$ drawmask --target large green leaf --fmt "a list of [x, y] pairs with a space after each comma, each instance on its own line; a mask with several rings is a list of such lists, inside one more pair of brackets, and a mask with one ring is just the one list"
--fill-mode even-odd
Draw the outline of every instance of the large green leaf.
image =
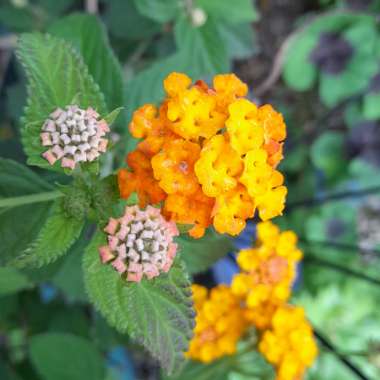
[[82, 230], [84, 223], [82, 219], [67, 216], [63, 210], [60, 201], [56, 201], [51, 214], [47, 219], [44, 225], [40, 231], [37, 237], [23, 253], [10, 263], [20, 268], [27, 267], [40, 267], [53, 262], [66, 253], [71, 246], [78, 238]]
[[194, 315], [191, 298], [190, 283], [186, 273], [178, 259], [169, 272], [149, 281], [144, 279], [141, 283], [126, 283], [111, 266], [102, 264], [99, 258], [98, 247], [105, 244], [105, 236], [101, 233], [97, 233], [87, 249], [84, 258], [84, 266], [85, 284], [90, 298], [109, 323], [121, 332], [127, 332], [151, 353], [170, 374], [179, 369], [184, 360], [183, 352], [187, 350], [194, 323], [193, 319]]
[[231, 239], [223, 235], [218, 234], [209, 228], [203, 238], [196, 240], [186, 235], [181, 235], [177, 240], [181, 254], [181, 256], [186, 264], [187, 270], [191, 273], [196, 273], [205, 270], [218, 260], [234, 249]]
[[[109, 111], [123, 105], [124, 103], [124, 95], [123, 76], [121, 66], [111, 48], [105, 28], [99, 19], [93, 15], [83, 14], [73, 14], [62, 19], [53, 24], [49, 30], [52, 34], [62, 38], [71, 43], [79, 52], [88, 68], [90, 73], [104, 94], [107, 105]], [[125, 124], [125, 120], [120, 117], [120, 124]]]
[[28, 278], [25, 275], [14, 268], [4, 267], [0, 267], [0, 297], [5, 295], [14, 293], [18, 291], [29, 287], [30, 285]]
[[25, 34], [20, 37], [16, 54], [24, 67], [28, 80], [28, 102], [23, 120], [24, 125], [22, 133], [24, 149], [27, 155], [29, 164], [62, 171], [58, 162], [52, 167], [41, 155], [45, 149], [40, 142], [40, 134], [42, 123], [54, 109], [68, 105], [75, 99], [76, 103], [83, 108], [91, 106], [103, 115], [106, 110], [104, 96], [90, 74], [82, 58], [72, 46], [63, 40], [52, 36], [33, 33], [35, 34]]
[[33, 336], [31, 340], [29, 350], [31, 361], [43, 380], [103, 380], [105, 375], [104, 360], [101, 355], [88, 340], [69, 334], [51, 333]]
[[207, 14], [216, 18], [219, 18], [230, 23], [240, 23], [256, 21], [258, 17], [258, 15], [254, 7], [253, 1], [249, 0], [221, 1], [219, 0], [196, 0], [196, 4], [200, 7], [205, 10]]
[[179, 0], [133, 0], [137, 8], [141, 14], [158, 22], [164, 23], [174, 19], [183, 8], [183, 3]]

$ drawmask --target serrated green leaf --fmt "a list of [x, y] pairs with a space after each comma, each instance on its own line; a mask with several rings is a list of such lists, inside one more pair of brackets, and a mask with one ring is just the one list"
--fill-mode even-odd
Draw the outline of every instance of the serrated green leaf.
[[32, 363], [43, 380], [83, 380], [87, 379], [96, 380], [103, 380], [105, 374], [104, 361], [101, 355], [88, 340], [69, 334], [49, 333], [51, 334], [43, 334], [34, 336], [30, 341], [29, 352]]
[[218, 0], [196, 0], [195, 3], [201, 8], [206, 11], [207, 15], [226, 21], [230, 23], [237, 23], [252, 22], [258, 20], [258, 15], [254, 7], [253, 1], [249, 0], [222, 1]]
[[30, 283], [28, 279], [25, 275], [14, 268], [6, 267], [0, 267], [0, 297], [6, 295], [14, 293], [29, 287]]
[[60, 201], [56, 201], [51, 214], [47, 219], [34, 242], [19, 256], [9, 264], [22, 268], [27, 266], [30, 267], [40, 267], [53, 262], [66, 253], [67, 251], [79, 236], [84, 225], [84, 221], [80, 219], [67, 216], [63, 210]]
[[162, 23], [167, 22], [174, 19], [178, 14], [184, 7], [180, 0], [133, 0], [137, 8], [141, 14], [158, 22]]
[[187, 270], [191, 273], [197, 273], [205, 270], [218, 260], [234, 249], [231, 239], [225, 236], [218, 234], [211, 229], [207, 229], [205, 236], [200, 239], [194, 239], [186, 235], [182, 235], [176, 239], [179, 246], [179, 251], [181, 252], [181, 256], [186, 265]]
[[[84, 62], [87, 66], [91, 75], [99, 86], [105, 97], [108, 110], [112, 110], [124, 104], [124, 80], [121, 66], [111, 48], [105, 28], [99, 19], [95, 16], [87, 14], [72, 14], [56, 22], [49, 28], [49, 32], [70, 42], [76, 48], [83, 58]], [[125, 122], [125, 117], [124, 112], [121, 112], [120, 119], [120, 125], [124, 126]], [[118, 108], [118, 113], [123, 109]]]
[[59, 171], [63, 171], [58, 162], [53, 166], [40, 156], [46, 149], [40, 144], [40, 134], [42, 123], [55, 108], [67, 106], [76, 95], [78, 100], [78, 105], [84, 108], [91, 106], [96, 109], [99, 113], [104, 114], [106, 109], [104, 97], [96, 83], [95, 83], [81, 57], [73, 47], [63, 40], [52, 36], [33, 33], [35, 34], [25, 34], [20, 37], [16, 53], [18, 58], [24, 67], [28, 80], [28, 102], [23, 120], [22, 140], [29, 164]]
[[86, 250], [83, 263], [84, 267], [85, 284], [90, 298], [97, 308], [112, 326], [116, 328], [121, 332], [127, 332], [151, 353], [170, 374], [179, 369], [184, 360], [183, 352], [187, 350], [189, 340], [192, 334], [193, 324], [193, 313], [189, 280], [178, 258], [169, 272], [149, 281], [144, 279], [140, 284], [125, 282], [111, 266], [102, 264], [99, 258], [98, 247], [105, 244], [105, 236], [101, 233], [97, 233]]

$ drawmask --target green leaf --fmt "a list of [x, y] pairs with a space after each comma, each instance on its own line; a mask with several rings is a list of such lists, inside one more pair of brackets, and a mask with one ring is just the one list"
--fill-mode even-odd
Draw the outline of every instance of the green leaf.
[[6, 295], [18, 292], [20, 290], [27, 289], [30, 285], [28, 278], [24, 274], [20, 272], [16, 269], [7, 267], [0, 267], [0, 297]]
[[216, 24], [211, 18], [202, 27], [194, 27], [187, 18], [183, 17], [176, 23], [175, 32], [176, 43], [179, 48], [186, 57], [185, 61], [187, 64], [186, 68], [193, 72], [200, 73], [197, 75], [212, 75], [228, 71], [230, 66], [227, 52], [223, 41], [218, 31]]
[[57, 201], [54, 206], [52, 213], [47, 219], [45, 223], [34, 242], [15, 260], [12, 261], [11, 264], [22, 268], [27, 266], [30, 267], [40, 267], [53, 262], [66, 253], [67, 251], [79, 236], [84, 225], [84, 221], [77, 218], [67, 216], [62, 209], [61, 202]]
[[158, 22], [163, 23], [167, 22], [176, 18], [176, 17], [183, 7], [181, 1], [177, 0], [133, 0], [135, 5], [141, 14]]
[[107, 0], [107, 8], [104, 15], [104, 19], [108, 29], [112, 35], [122, 39], [136, 40], [148, 37], [160, 31], [160, 25], [157, 23], [139, 13], [133, 1], [119, 0]]
[[378, 93], [370, 93], [363, 97], [363, 114], [366, 119], [375, 120], [380, 118], [380, 94]]
[[22, 133], [24, 149], [28, 157], [29, 164], [59, 171], [63, 171], [58, 162], [52, 167], [41, 155], [45, 149], [40, 142], [40, 134], [42, 123], [54, 109], [68, 105], [76, 95], [78, 100], [78, 105], [84, 108], [91, 106], [96, 109], [99, 113], [104, 114], [106, 108], [103, 95], [100, 91], [99, 86], [95, 83], [81, 57], [73, 47], [61, 39], [49, 35], [33, 34], [25, 34], [20, 37], [16, 54], [25, 69], [28, 80], [28, 102], [23, 120], [24, 125]]
[[195, 0], [196, 4], [201, 8], [206, 11], [208, 15], [219, 19], [219, 18], [230, 23], [237, 23], [252, 22], [257, 20], [258, 16], [257, 12], [254, 7], [253, 1], [249, 0], [222, 1], [218, 0]]
[[[49, 28], [49, 32], [70, 42], [76, 48], [83, 58], [84, 62], [87, 66], [90, 73], [104, 94], [108, 110], [111, 110], [120, 107], [124, 104], [124, 88], [123, 84], [124, 80], [121, 66], [111, 48], [106, 31], [103, 24], [96, 16], [85, 14], [73, 14], [58, 21]], [[120, 118], [120, 124], [124, 126], [125, 122], [124, 112], [122, 112], [122, 118]], [[118, 113], [123, 109], [118, 108]]]
[[[51, 202], [42, 202], [40, 203], [32, 204], [1, 210], [0, 229], [1, 252], [0, 257], [0, 265], [5, 263], [20, 254], [35, 237], [48, 214], [51, 206]], [[0, 158], [0, 200], [4, 198], [42, 193], [52, 189], [51, 185], [42, 179], [28, 168], [14, 161]]]
[[31, 361], [43, 380], [83, 380], [87, 379], [96, 380], [103, 380], [105, 374], [104, 361], [101, 355], [88, 340], [69, 334], [49, 333], [51, 334], [43, 334], [32, 337], [30, 344], [29, 350]]
[[118, 107], [108, 114], [109, 115], [104, 116], [104, 119], [107, 123], [109, 125], [113, 124], [114, 122], [118, 117], [121, 111], [123, 111], [124, 107]]
[[207, 229], [205, 236], [200, 239], [194, 239], [186, 235], [182, 235], [178, 238], [176, 240], [179, 246], [179, 251], [181, 252], [181, 256], [185, 263], [188, 271], [191, 273], [197, 273], [205, 270], [218, 260], [223, 257], [229, 252], [231, 252], [234, 248], [232, 240], [225, 236], [218, 234], [213, 229]]
[[324, 172], [328, 178], [333, 178], [343, 172], [347, 164], [343, 157], [345, 153], [344, 138], [343, 134], [338, 132], [324, 132], [313, 144], [310, 153], [312, 161], [316, 167], [324, 171]]
[[151, 353], [170, 374], [179, 370], [184, 360], [183, 352], [187, 350], [189, 340], [192, 334], [194, 313], [192, 309], [190, 282], [178, 258], [169, 272], [149, 281], [144, 279], [140, 284], [128, 283], [120, 277], [118, 273], [109, 265], [102, 264], [99, 258], [98, 247], [105, 244], [105, 236], [101, 233], [97, 233], [86, 250], [83, 263], [86, 288], [90, 299], [110, 324], [121, 332], [127, 332]]
[[317, 75], [317, 71], [315, 67], [311, 62], [309, 57], [317, 42], [317, 36], [309, 32], [300, 31], [292, 40], [287, 48], [283, 72], [283, 77], [288, 86], [297, 90], [302, 91], [309, 89], [314, 84]]

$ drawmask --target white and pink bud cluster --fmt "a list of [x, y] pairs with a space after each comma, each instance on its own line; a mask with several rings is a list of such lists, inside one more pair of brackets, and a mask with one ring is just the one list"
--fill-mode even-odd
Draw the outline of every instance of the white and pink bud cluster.
[[58, 160], [61, 160], [61, 167], [74, 169], [77, 163], [94, 161], [102, 153], [106, 151], [108, 140], [104, 137], [110, 130], [108, 125], [104, 119], [98, 120], [99, 115], [95, 110], [90, 107], [85, 110], [80, 108], [76, 105], [68, 105], [63, 109], [59, 108], [49, 115], [42, 128], [42, 133], [40, 134], [42, 145], [46, 147], [51, 147], [41, 155], [52, 165]]
[[151, 279], [163, 272], [168, 272], [171, 267], [177, 251], [177, 244], [173, 242], [173, 238], [179, 234], [178, 230], [175, 223], [166, 221], [161, 214], [159, 209], [149, 206], [143, 211], [137, 206], [126, 207], [124, 215], [119, 219], [110, 218], [109, 222], [104, 230], [107, 234], [108, 244], [99, 248], [100, 259], [104, 263], [110, 263], [127, 281], [140, 282], [143, 277]]

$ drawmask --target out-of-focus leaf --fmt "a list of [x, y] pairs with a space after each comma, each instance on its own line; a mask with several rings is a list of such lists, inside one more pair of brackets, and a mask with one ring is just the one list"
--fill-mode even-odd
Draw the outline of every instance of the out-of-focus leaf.
[[69, 334], [50, 333], [35, 336], [31, 338], [29, 350], [31, 361], [43, 380], [82, 380], [86, 379], [97, 380], [104, 380], [105, 371], [103, 358], [90, 342], [85, 339]]
[[178, 260], [167, 274], [163, 274], [152, 280], [143, 280], [139, 283], [126, 283], [111, 266], [102, 264], [99, 258], [98, 247], [105, 244], [105, 235], [97, 233], [88, 247], [83, 260], [86, 288], [90, 298], [97, 308], [112, 326], [116, 327], [121, 332], [127, 332], [147, 349], [170, 374], [179, 370], [184, 360], [183, 352], [187, 350], [189, 340], [192, 334], [194, 313], [192, 307], [190, 284], [188, 277], [181, 264]]
[[59, 171], [63, 171], [58, 162], [52, 166], [41, 156], [45, 149], [41, 144], [40, 139], [41, 125], [48, 115], [58, 107], [65, 107], [75, 98], [78, 105], [83, 108], [90, 106], [96, 109], [99, 113], [104, 114], [106, 108], [103, 95], [90, 74], [82, 58], [72, 46], [61, 39], [48, 35], [35, 34], [23, 34], [18, 41], [17, 56], [23, 65], [28, 79], [28, 103], [23, 121], [24, 125], [22, 132], [24, 149], [27, 155], [29, 164]]
[[[122, 69], [118, 61], [111, 48], [105, 28], [99, 19], [93, 15], [83, 14], [72, 14], [54, 23], [48, 31], [53, 34], [64, 39], [72, 44], [79, 52], [88, 68], [90, 73], [100, 88], [105, 97], [107, 105], [108, 111], [114, 110], [124, 104], [124, 90]], [[119, 109], [122, 113], [118, 123], [125, 125], [124, 112]]]
[[28, 279], [25, 275], [14, 268], [6, 267], [0, 267], [0, 297], [6, 295], [10, 294], [15, 293], [26, 288], [30, 287], [30, 283]]
[[117, 37], [126, 39], [135, 40], [148, 37], [152, 35], [160, 30], [160, 25], [149, 18], [144, 16], [137, 10], [133, 0], [107, 0], [107, 6], [104, 17], [106, 24], [111, 34]]
[[180, 0], [133, 0], [137, 8], [141, 14], [158, 22], [163, 23], [175, 19], [179, 12], [183, 9], [183, 5]]
[[370, 93], [363, 97], [363, 112], [364, 116], [368, 119], [379, 119], [380, 117], [380, 94], [378, 93]]
[[205, 270], [218, 260], [233, 250], [233, 243], [228, 237], [218, 234], [211, 229], [208, 229], [204, 237], [200, 239], [194, 239], [185, 235], [181, 235], [177, 240], [179, 246], [179, 250], [189, 272], [192, 273], [196, 273]]

